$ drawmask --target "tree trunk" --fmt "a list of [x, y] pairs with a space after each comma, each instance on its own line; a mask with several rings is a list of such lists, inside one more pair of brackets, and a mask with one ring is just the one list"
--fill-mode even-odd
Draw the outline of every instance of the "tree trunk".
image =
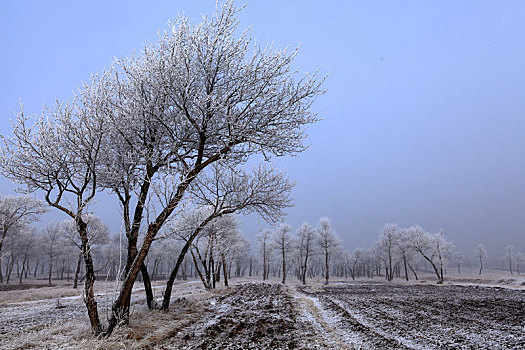
[[154, 306], [153, 303], [153, 295], [151, 283], [150, 279], [146, 265], [143, 262], [141, 265], [141, 272], [143, 279], [143, 283], [145, 288], [147, 305], [150, 310], [152, 310]]
[[441, 273], [441, 276], [437, 267], [430, 258], [429, 259], [426, 255], [422, 254], [425, 259], [430, 263], [438, 279], [437, 284], [443, 284], [443, 277]]
[[226, 262], [225, 258], [223, 254], [221, 254], [222, 260], [223, 269], [224, 283], [225, 287], [228, 287], [228, 278], [227, 273]]
[[284, 246], [283, 245], [282, 254], [282, 266], [283, 272], [282, 279], [282, 283], [285, 284], [286, 280], [286, 259]]
[[211, 289], [207, 280], [198, 267], [198, 264], [195, 256], [191, 250], [190, 252], [191, 254], [194, 262], [195, 268], [195, 270], [200, 278], [203, 284], [207, 290]]
[[[175, 266], [171, 272], [168, 280], [166, 286], [164, 293], [162, 305], [160, 310], [168, 310], [170, 302], [172, 289], [177, 274], [180, 267], [184, 260], [188, 250], [196, 237], [199, 233], [214, 217], [210, 216], [200, 224], [196, 230], [192, 234], [187, 241], [181, 250], [177, 259]], [[194, 257], [195, 268], [197, 268], [197, 263]], [[200, 276], [200, 270], [199, 273]]]
[[407, 262], [408, 265], [410, 269], [414, 275], [415, 279], [418, 280], [418, 277], [415, 271], [411, 265], [409, 265], [411, 264]]
[[96, 336], [102, 332], [102, 327], [99, 319], [97, 303], [95, 299], [94, 288], [95, 275], [91, 253], [91, 250], [89, 244], [87, 232], [87, 224], [82, 219], [79, 214], [75, 219], [79, 235], [81, 239], [81, 249], [85, 267], [86, 273], [84, 287], [84, 299], [90, 321], [92, 331]]
[[27, 254], [25, 255], [26, 263], [25, 276], [23, 276], [27, 279], [28, 277], [28, 273], [29, 275], [31, 274], [30, 269], [30, 262], [28, 258], [27, 260]]
[[328, 285], [329, 283], [329, 255], [327, 251], [325, 253], [325, 265], [326, 269], [325, 274], [325, 285]]
[[62, 263], [62, 264], [60, 276], [60, 280], [63, 280], [65, 268], [65, 261], [63, 258]]
[[52, 259], [50, 256], [49, 266], [48, 283], [49, 286], [53, 285], [52, 284], [52, 270], [53, 262], [52, 264]]
[[26, 270], [25, 267], [27, 259], [27, 256], [25, 256], [23, 261], [22, 268], [22, 273], [20, 274], [19, 283], [21, 286], [25, 270]]
[[212, 289], [215, 289], [216, 287], [216, 276], [215, 263], [211, 254], [210, 255], [211, 272], [212, 282]]
[[407, 260], [405, 254], [403, 254], [403, 260], [405, 276], [406, 281], [409, 281], [407, 266]]
[[6, 284], [9, 284], [10, 278], [14, 265], [15, 259], [11, 259], [8, 263], [8, 270], [6, 274], [7, 275]]
[[74, 278], [73, 285], [73, 289], [77, 289], [78, 285], [79, 274], [80, 272], [82, 260], [82, 253], [80, 253], [78, 258], [77, 265]]
[[483, 263], [481, 255], [480, 258], [480, 266], [479, 275], [483, 274], [482, 273]]
[[[132, 288], [138, 274], [141, 265], [144, 261], [154, 240], [156, 235], [164, 223], [175, 209], [182, 197], [186, 189], [199, 173], [203, 169], [200, 167], [195, 167], [187, 174], [185, 178], [177, 187], [176, 193], [171, 199], [168, 204], [155, 220], [155, 222], [149, 224], [144, 239], [144, 241], [140, 250], [131, 265], [131, 267], [123, 282], [117, 299], [113, 302], [111, 316], [108, 323], [108, 328], [104, 335], [110, 335], [120, 321], [122, 313], [126, 311], [126, 301], [131, 297]], [[138, 222], [140, 223], [142, 216], [140, 215]], [[139, 203], [144, 203], [144, 201], [139, 201]], [[134, 224], [138, 221], [134, 219]], [[149, 187], [149, 180], [147, 180], [148, 185]], [[144, 192], [142, 188], [140, 192]], [[152, 171], [149, 168], [148, 172]]]
[[305, 255], [305, 258], [302, 271], [301, 281], [304, 286], [306, 283], [306, 276], [307, 268], [308, 254], [308, 250]]

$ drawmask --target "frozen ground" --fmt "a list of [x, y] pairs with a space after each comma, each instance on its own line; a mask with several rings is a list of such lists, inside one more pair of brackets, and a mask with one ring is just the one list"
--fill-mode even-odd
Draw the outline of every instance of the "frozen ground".
[[[40, 348], [57, 349], [147, 349], [379, 349], [525, 349], [525, 293], [523, 286], [510, 283], [500, 283], [504, 287], [475, 285], [475, 281], [456, 281], [460, 283], [439, 286], [428, 283], [386, 283], [379, 279], [350, 282], [337, 282], [327, 286], [316, 284], [304, 287], [298, 285], [284, 286], [274, 282], [266, 283], [238, 280], [236, 286], [207, 292], [196, 281], [177, 284], [171, 308], [167, 313], [145, 310], [141, 290], [135, 294], [130, 325], [117, 330], [109, 339], [94, 339], [90, 336], [82, 299], [77, 296], [62, 297], [58, 308], [56, 299], [34, 300], [27, 302], [11, 302], [0, 305], [0, 349]], [[100, 291], [99, 302], [102, 319], [111, 299], [111, 290]], [[159, 296], [163, 286], [156, 288]]]
[[321, 287], [298, 287], [297, 290], [314, 303], [323, 314], [324, 321], [350, 348], [375, 349], [525, 349], [525, 295], [524, 291], [497, 287], [413, 285], [367, 284], [360, 283]]

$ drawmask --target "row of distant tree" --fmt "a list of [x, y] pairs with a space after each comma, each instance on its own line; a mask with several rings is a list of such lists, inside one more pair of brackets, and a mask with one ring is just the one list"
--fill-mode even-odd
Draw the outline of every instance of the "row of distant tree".
[[[325, 276], [325, 283], [328, 283], [330, 275], [347, 278], [383, 276], [390, 281], [396, 276], [409, 280], [411, 275], [417, 280], [419, 271], [426, 271], [428, 267], [436, 275], [437, 283], [443, 283], [447, 270], [452, 266], [457, 267], [458, 274], [461, 274], [461, 268], [467, 258], [463, 252], [453, 252], [453, 243], [449, 241], [442, 230], [433, 233], [426, 231], [419, 226], [404, 228], [392, 223], [385, 224], [374, 245], [367, 249], [358, 247], [351, 252], [344, 250], [341, 238], [333, 231], [329, 219], [322, 218], [315, 229], [309, 223], [305, 223], [292, 235], [290, 226], [283, 224], [274, 230], [266, 229], [258, 237], [260, 254], [263, 267], [263, 279], [267, 279], [270, 273], [281, 276], [284, 284], [288, 271], [292, 270], [302, 283], [306, 283], [306, 276], [313, 278], [320, 275]], [[514, 269], [520, 274], [520, 265], [525, 260], [523, 253], [513, 253], [513, 246], [507, 246], [503, 257], [506, 265], [512, 275]], [[483, 270], [483, 265], [487, 257], [487, 251], [481, 243], [474, 251], [475, 256], [479, 263], [479, 275]]]
[[[452, 252], [453, 245], [440, 230], [434, 233], [427, 232], [418, 226], [403, 228], [391, 223], [385, 225], [373, 246], [369, 249], [357, 248], [350, 252], [343, 249], [343, 241], [335, 232], [328, 218], [321, 218], [315, 227], [305, 221], [294, 233], [289, 224], [281, 224], [274, 229], [263, 229], [258, 236], [258, 249], [254, 251], [242, 233], [236, 216], [231, 214], [219, 216], [206, 221], [214, 211], [211, 207], [205, 206], [182, 213], [168, 228], [154, 245], [145, 265], [151, 279], [184, 279], [191, 277], [200, 278], [205, 289], [213, 289], [220, 280], [226, 285], [232, 276], [261, 276], [264, 281], [271, 276], [277, 276], [285, 283], [290, 273], [306, 285], [308, 279], [322, 277], [327, 284], [331, 276], [348, 278], [381, 276], [390, 281], [396, 276], [409, 280], [411, 275], [418, 280], [418, 271], [429, 266], [436, 276], [438, 283], [442, 283], [448, 267], [454, 266], [460, 274], [467, 257], [461, 252]], [[30, 225], [47, 209], [43, 203], [29, 196], [0, 196], [0, 219], [1, 229], [0, 252], [0, 282], [10, 283], [15, 272], [18, 283], [22, 283], [24, 278], [46, 278], [51, 286], [53, 279], [71, 280], [75, 289], [83, 277], [81, 245], [73, 219], [51, 224], [39, 230]], [[95, 216], [89, 215], [85, 217], [87, 230], [97, 276], [112, 280], [122, 278], [123, 268], [123, 253], [126, 249], [126, 242], [118, 236], [110, 237], [108, 228]], [[515, 271], [519, 274], [524, 260], [524, 253], [514, 253], [512, 245], [505, 248], [504, 261], [511, 274]], [[480, 243], [474, 251], [481, 275], [488, 256], [485, 246]]]

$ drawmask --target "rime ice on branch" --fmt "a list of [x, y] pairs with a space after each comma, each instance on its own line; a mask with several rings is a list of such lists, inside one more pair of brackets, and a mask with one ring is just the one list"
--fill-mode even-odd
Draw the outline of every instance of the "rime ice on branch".
[[[86, 304], [94, 333], [101, 331], [91, 277], [93, 270], [85, 221], [81, 217], [97, 190], [109, 189], [117, 195], [121, 203], [129, 247], [124, 282], [113, 307], [107, 334], [129, 315], [129, 301], [133, 285], [156, 236], [183, 199], [189, 187], [204, 169], [221, 159], [231, 166], [241, 165], [253, 154], [261, 154], [267, 159], [273, 156], [295, 155], [304, 150], [305, 127], [318, 120], [311, 108], [315, 98], [323, 92], [321, 87], [323, 80], [315, 74], [299, 77], [290, 66], [298, 51], [276, 50], [271, 47], [263, 48], [251, 42], [250, 30], [238, 32], [237, 10], [232, 1], [227, 1], [196, 26], [183, 16], [179, 17], [155, 43], [146, 46], [140, 53], [118, 60], [101, 75], [94, 75], [71, 103], [61, 104], [31, 125], [21, 112], [12, 137], [5, 139], [1, 167], [4, 174], [27, 187], [29, 191], [43, 190], [49, 204], [61, 210], [76, 221], [86, 268]], [[154, 204], [152, 198], [164, 188], [163, 200]], [[142, 246], [138, 246], [138, 232], [145, 232]], [[167, 175], [175, 181], [170, 183], [162, 181]]]

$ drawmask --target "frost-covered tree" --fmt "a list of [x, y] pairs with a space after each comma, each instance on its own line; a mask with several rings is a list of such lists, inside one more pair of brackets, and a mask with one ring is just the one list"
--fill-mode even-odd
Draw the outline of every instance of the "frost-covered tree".
[[[311, 109], [315, 97], [321, 93], [321, 81], [314, 75], [296, 79], [291, 64], [296, 54], [250, 46], [251, 39], [248, 31], [238, 33], [237, 10], [232, 1], [228, 1], [213, 14], [205, 18], [200, 25], [192, 25], [186, 17], [179, 17], [157, 43], [149, 45], [139, 54], [117, 62], [111, 85], [107, 89], [114, 93], [110, 100], [100, 100], [106, 118], [114, 124], [120, 139], [116, 144], [128, 144], [131, 152], [139, 155], [137, 191], [139, 195], [138, 204], [143, 206], [149, 193], [150, 185], [165, 173], [176, 173], [172, 192], [147, 223], [143, 243], [132, 263], [113, 308], [109, 331], [118, 323], [138, 272], [156, 235], [178, 206], [190, 185], [204, 169], [220, 159], [236, 164], [245, 162], [251, 154], [280, 155], [295, 154], [303, 150], [304, 127], [317, 120]], [[140, 226], [142, 214], [135, 210], [132, 227]]]
[[[94, 334], [102, 331], [93, 290], [93, 265], [82, 215], [98, 189], [108, 189], [116, 193], [122, 203], [134, 203], [134, 209], [123, 210], [129, 228], [127, 272], [114, 304], [106, 335], [129, 314], [129, 301], [133, 285], [156, 236], [184, 200], [187, 189], [205, 168], [221, 159], [233, 165], [244, 163], [251, 155], [280, 156], [296, 154], [304, 150], [305, 127], [318, 119], [311, 109], [315, 98], [322, 93], [322, 80], [315, 74], [298, 77], [291, 65], [298, 51], [277, 50], [251, 45], [250, 31], [238, 31], [238, 9], [228, 0], [211, 16], [206, 16], [201, 24], [193, 25], [184, 15], [178, 18], [156, 43], [147, 45], [141, 52], [119, 60], [100, 76], [95, 75], [82, 89], [74, 102], [59, 106], [32, 125], [21, 112], [12, 138], [5, 138], [1, 166], [3, 174], [27, 186], [29, 191], [42, 190], [49, 204], [61, 210], [74, 219], [83, 242], [83, 253], [86, 271], [85, 300]], [[152, 200], [154, 189], [166, 176], [177, 181], [167, 184], [164, 201]], [[144, 232], [141, 246], [134, 244], [139, 232]]]
[[442, 229], [440, 229], [432, 235], [432, 243], [435, 255], [439, 265], [439, 270], [441, 278], [441, 282], [443, 282], [444, 276], [444, 269], [449, 258], [451, 251], [453, 247], [453, 243], [446, 238]]
[[92, 118], [98, 111], [92, 100], [86, 97], [86, 91], [97, 90], [97, 82], [90, 82], [74, 101], [62, 104], [58, 102], [54, 110], [44, 109], [42, 116], [35, 118], [25, 115], [22, 107], [13, 126], [13, 136], [3, 137], [3, 145], [0, 156], [0, 170], [4, 176], [24, 186], [24, 191], [43, 193], [46, 203], [58, 209], [75, 221], [78, 234], [82, 242], [82, 251], [86, 273], [84, 293], [86, 306], [93, 332], [97, 334], [102, 332], [93, 286], [95, 278], [93, 262], [86, 229], [87, 224], [82, 219], [82, 215], [95, 195], [97, 188], [97, 175], [103, 135], [106, 125], [105, 120]]
[[455, 252], [452, 257], [452, 258], [456, 264], [458, 270], [458, 274], [461, 274], [461, 264], [462, 264], [464, 260], [464, 256], [463, 252]]
[[[9, 284], [14, 265], [16, 264], [18, 271], [20, 260], [22, 260], [22, 268], [24, 272], [24, 265], [27, 260], [28, 255], [31, 249], [34, 245], [34, 229], [30, 227], [20, 227], [16, 226], [11, 228], [9, 237], [4, 242], [4, 256], [7, 261], [5, 268], [6, 284]], [[20, 283], [21, 284], [23, 272], [19, 277]]]
[[17, 255], [19, 260], [21, 261], [22, 269], [19, 275], [19, 284], [21, 284], [24, 276], [27, 278], [29, 267], [29, 259], [31, 255], [35, 255], [39, 249], [36, 238], [36, 231], [34, 227], [26, 227], [16, 236], [17, 245], [16, 243], [17, 251]]
[[483, 265], [483, 261], [487, 256], [487, 251], [484, 245], [482, 244], [478, 244], [478, 245], [474, 251], [479, 260], [480, 264], [479, 276], [480, 275], [482, 274]]
[[416, 272], [412, 265], [413, 265], [415, 259], [417, 254], [411, 245], [410, 240], [410, 232], [406, 229], [402, 229], [399, 234], [398, 238], [397, 249], [397, 253], [400, 257], [403, 263], [405, 278], [407, 282], [409, 279], [407, 266], [411, 270], [416, 280], [419, 279]]
[[52, 272], [53, 262], [56, 257], [60, 252], [61, 246], [63, 244], [62, 237], [60, 233], [59, 226], [55, 223], [50, 223], [45, 227], [40, 236], [40, 243], [44, 252], [47, 256], [49, 260], [48, 283], [51, 287], [52, 283]]
[[273, 236], [273, 231], [270, 229], [262, 229], [257, 238], [259, 243], [259, 249], [262, 260], [263, 270], [263, 280], [268, 279], [270, 271], [270, 265], [272, 253], [271, 237]]
[[[108, 243], [109, 239], [109, 229], [99, 218], [92, 214], [83, 214], [82, 219], [86, 224], [86, 232], [88, 243], [91, 248]], [[58, 232], [65, 238], [68, 243], [79, 249], [79, 253], [73, 281], [73, 289], [77, 288], [82, 258], [82, 241], [77, 232], [76, 224], [74, 220], [65, 220], [60, 222], [57, 228]]]
[[430, 263], [438, 279], [438, 284], [442, 284], [444, 280], [444, 266], [451, 249], [453, 248], [452, 242], [448, 241], [441, 230], [433, 234], [426, 232], [419, 226], [411, 226], [407, 231], [407, 238], [409, 243], [413, 250], [419, 253], [424, 259]]
[[281, 260], [282, 272], [282, 283], [285, 284], [286, 282], [287, 272], [289, 267], [288, 264], [290, 258], [289, 256], [293, 246], [293, 239], [291, 233], [291, 226], [283, 223], [274, 231], [273, 241], [273, 245], [277, 252]]
[[337, 253], [341, 246], [342, 242], [338, 235], [335, 232], [332, 227], [331, 223], [329, 219], [324, 217], [319, 220], [317, 231], [317, 242], [321, 253], [323, 257], [325, 270], [325, 284], [329, 284], [330, 268], [330, 261], [333, 256]]
[[513, 252], [514, 248], [512, 245], [508, 245], [505, 249], [505, 252], [504, 257], [507, 263], [508, 263], [509, 269], [511, 275], [513, 274], [512, 265], [512, 260], [514, 259], [514, 255]]
[[250, 243], [248, 239], [241, 235], [235, 238], [237, 239], [232, 243], [228, 253], [229, 258], [228, 271], [228, 276], [230, 276], [234, 265], [235, 266], [234, 275], [238, 277], [244, 276], [245, 272], [249, 265], [250, 253]]
[[216, 287], [216, 283], [220, 280], [221, 269], [224, 265], [226, 253], [227, 255], [230, 248], [226, 242], [231, 243], [240, 239], [241, 234], [238, 228], [238, 221], [234, 215], [226, 215], [216, 218], [205, 227], [201, 234], [193, 244], [190, 251], [195, 265], [195, 268], [203, 284], [206, 289], [211, 289]]
[[184, 260], [185, 256], [193, 241], [206, 226], [215, 219], [227, 214], [256, 212], [269, 223], [273, 223], [284, 215], [283, 209], [291, 206], [290, 194], [293, 184], [282, 171], [263, 165], [256, 166], [250, 173], [238, 168], [232, 168], [220, 161], [211, 166], [206, 173], [201, 174], [192, 184], [189, 190], [189, 194], [193, 204], [198, 205], [200, 209], [196, 212], [184, 215], [177, 222], [176, 226], [172, 230], [185, 242], [178, 257], [177, 262], [169, 277], [164, 294], [162, 309], [168, 309], [172, 287], [179, 268]]
[[[239, 223], [237, 217], [232, 215], [226, 216], [230, 219], [231, 223], [225, 228], [218, 230], [216, 247], [218, 256], [222, 265], [222, 269], [224, 286], [228, 287], [228, 281], [230, 274], [229, 272], [231, 268], [231, 261], [237, 250], [242, 254], [245, 248], [245, 243], [247, 242], [239, 228]], [[220, 269], [217, 274], [220, 274]]]
[[41, 215], [47, 211], [47, 204], [28, 195], [16, 196], [9, 195], [0, 197], [0, 283], [3, 283], [3, 278], [1, 262], [2, 262], [3, 254], [2, 250], [4, 243], [9, 237], [12, 234], [23, 231], [22, 228], [37, 220]]
[[376, 243], [376, 247], [380, 260], [384, 263], [386, 279], [390, 282], [394, 276], [394, 266], [396, 263], [396, 258], [395, 254], [397, 245], [398, 245], [400, 229], [398, 225], [393, 223], [387, 223], [383, 228], [379, 237]]
[[315, 230], [308, 222], [304, 222], [298, 230], [296, 234], [297, 249], [299, 272], [299, 278], [304, 286], [306, 283], [306, 276], [308, 268], [309, 259], [310, 259], [314, 252], [315, 234]]
[[514, 255], [516, 263], [517, 273], [520, 274], [520, 265], [525, 259], [525, 254], [519, 252]]
[[366, 254], [366, 250], [363, 248], [359, 247], [355, 248], [351, 255], [350, 259], [351, 263], [350, 271], [352, 279], [354, 280], [357, 275], [358, 277], [362, 275], [360, 267], [363, 263]]

